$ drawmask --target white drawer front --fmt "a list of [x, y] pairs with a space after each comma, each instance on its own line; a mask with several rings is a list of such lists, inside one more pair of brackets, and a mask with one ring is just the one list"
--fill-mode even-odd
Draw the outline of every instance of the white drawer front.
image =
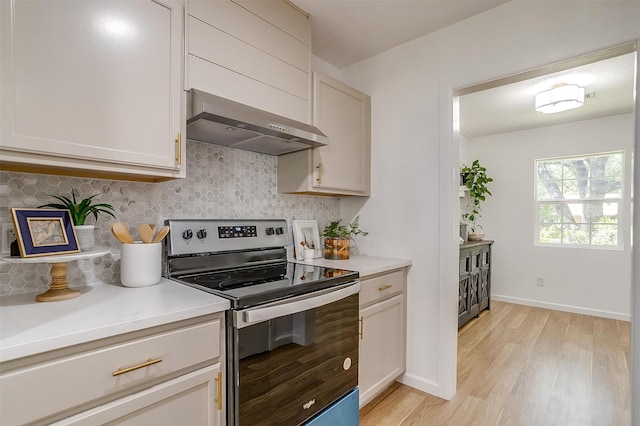
[[[140, 386], [182, 369], [220, 357], [220, 346], [221, 320], [214, 320], [209, 322], [158, 334], [30, 366], [9, 372], [0, 374], [0, 397], [3, 407], [0, 419], [0, 424], [23, 424], [136, 386]], [[118, 370], [146, 364], [151, 364], [119, 375]]]
[[367, 279], [367, 278], [361, 279], [360, 306], [364, 306], [373, 302], [385, 299], [393, 295], [404, 292], [404, 279], [402, 271], [396, 271], [394, 272]]

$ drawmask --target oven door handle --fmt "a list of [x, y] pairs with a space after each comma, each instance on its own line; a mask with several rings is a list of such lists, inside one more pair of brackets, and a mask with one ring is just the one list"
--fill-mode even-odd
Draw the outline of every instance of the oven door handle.
[[290, 299], [246, 310], [234, 312], [234, 326], [237, 328], [243, 328], [258, 323], [283, 316], [305, 311], [332, 303], [360, 292], [360, 281], [356, 281], [321, 293], [314, 293], [300, 296]]

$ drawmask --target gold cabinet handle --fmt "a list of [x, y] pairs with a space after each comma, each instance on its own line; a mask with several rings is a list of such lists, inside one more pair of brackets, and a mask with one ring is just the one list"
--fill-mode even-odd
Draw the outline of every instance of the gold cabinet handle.
[[391, 286], [393, 285], [385, 285], [381, 287], [379, 287], [379, 291], [383, 291], [386, 290], [393, 287]]
[[316, 179], [317, 183], [321, 183], [321, 172], [322, 166], [320, 161], [316, 167], [317, 171], [317, 177]]
[[364, 337], [364, 318], [362, 315], [359, 320], [360, 324], [360, 339], [362, 340]]
[[222, 410], [222, 372], [218, 372], [216, 379], [217, 385], [217, 397], [215, 400], [217, 404], [217, 408], [218, 410]]
[[159, 358], [155, 359], [149, 359], [145, 362], [134, 366], [119, 369], [113, 372], [112, 371], [112, 376], [118, 376], [129, 372], [162, 362], [162, 358]]
[[177, 165], [181, 165], [181, 159], [182, 155], [181, 151], [181, 133], [178, 133], [176, 140], [175, 138], [176, 146], [176, 158], [175, 156], [176, 163]]

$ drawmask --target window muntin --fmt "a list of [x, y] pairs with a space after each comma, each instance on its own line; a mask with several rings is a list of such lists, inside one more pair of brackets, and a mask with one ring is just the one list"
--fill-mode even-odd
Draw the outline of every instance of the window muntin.
[[624, 167], [623, 151], [583, 156], [536, 160], [536, 212], [537, 222], [536, 243], [541, 245], [622, 248], [621, 230], [622, 198], [622, 179]]

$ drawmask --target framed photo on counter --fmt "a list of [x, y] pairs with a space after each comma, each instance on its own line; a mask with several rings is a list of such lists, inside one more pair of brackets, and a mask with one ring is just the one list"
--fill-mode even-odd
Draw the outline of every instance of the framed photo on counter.
[[304, 260], [303, 251], [304, 248], [313, 249], [314, 253], [313, 258], [317, 258], [322, 257], [322, 249], [317, 220], [294, 220], [292, 221], [295, 258], [298, 260]]
[[57, 209], [43, 209], [11, 208], [11, 214], [18, 243], [21, 257], [33, 257], [40, 256], [79, 253], [80, 251], [69, 210]]

